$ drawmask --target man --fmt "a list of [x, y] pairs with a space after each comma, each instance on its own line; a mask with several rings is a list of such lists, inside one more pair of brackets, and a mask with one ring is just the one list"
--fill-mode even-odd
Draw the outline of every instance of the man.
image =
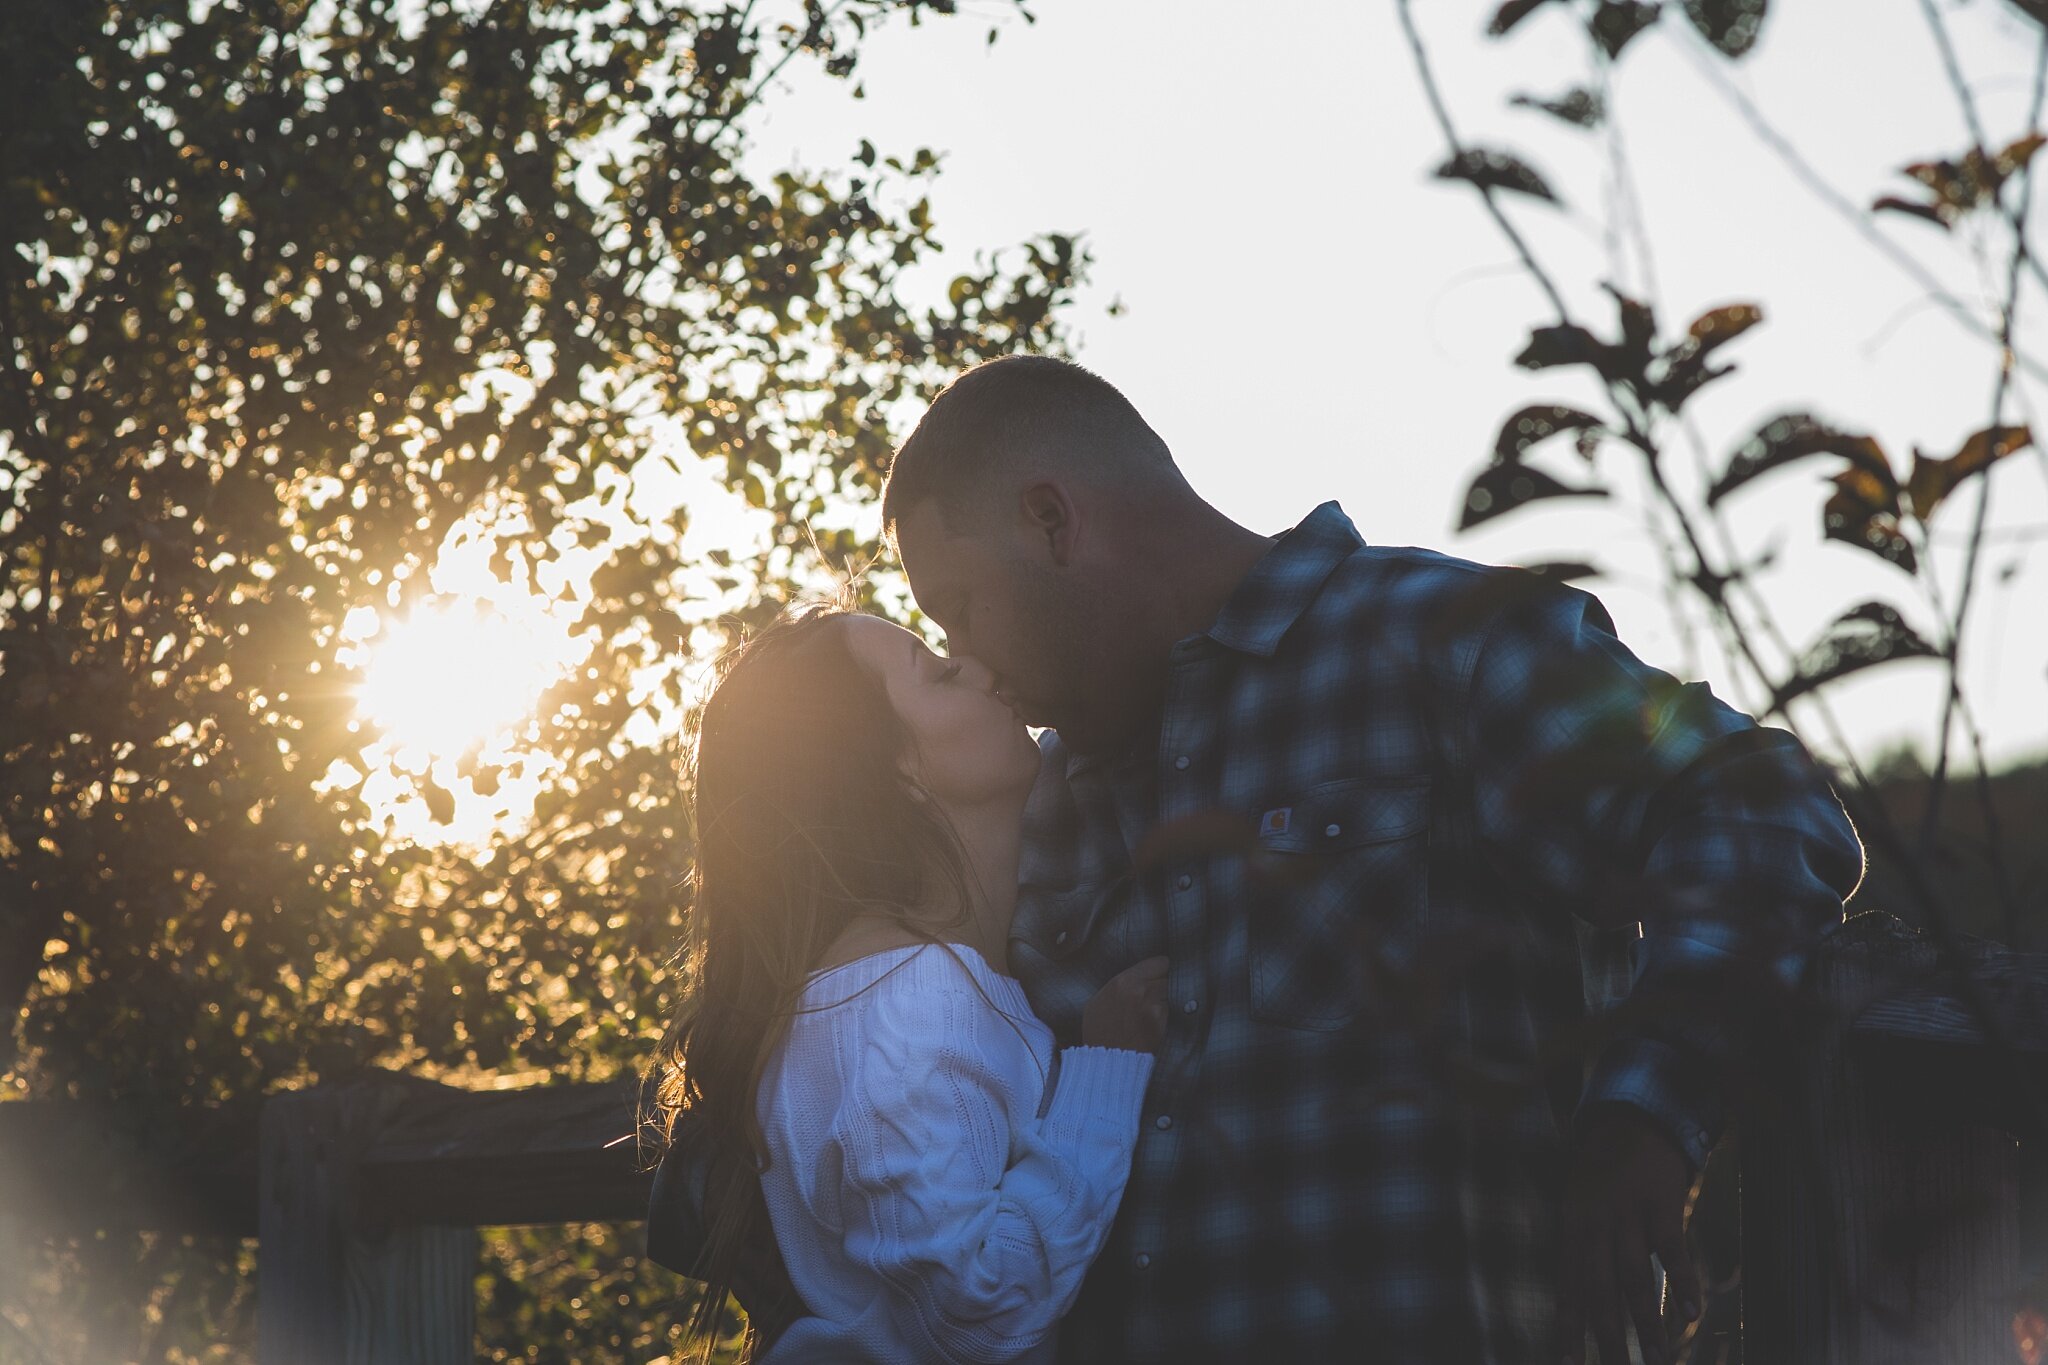
[[[1277, 538], [1237, 526], [1193, 493], [1160, 439], [1115, 388], [1077, 365], [1013, 356], [968, 371], [943, 393], [895, 457], [882, 511], [921, 610], [994, 673], [1019, 716], [1047, 729], [1030, 809], [1010, 968], [1062, 1043], [1078, 1042], [1081, 1006], [1105, 981], [1142, 958], [1168, 956], [1170, 1022], [1119, 1222], [1061, 1336], [1063, 1362], [1375, 1360], [1466, 1363], [1580, 1360], [1589, 1332], [1604, 1365], [1625, 1361], [1625, 1323], [1654, 1361], [1666, 1350], [1653, 1255], [1669, 1273], [1674, 1304], [1698, 1315], [1682, 1220], [1691, 1185], [1726, 1119], [1741, 1023], [1760, 997], [1737, 987], [1787, 982], [1862, 875], [1861, 846], [1827, 784], [1795, 740], [1647, 667], [1622, 647], [1598, 601], [1573, 589], [1415, 549], [1367, 547], [1333, 502]], [[1633, 981], [1628, 1003], [1602, 1021], [1592, 1017]]]

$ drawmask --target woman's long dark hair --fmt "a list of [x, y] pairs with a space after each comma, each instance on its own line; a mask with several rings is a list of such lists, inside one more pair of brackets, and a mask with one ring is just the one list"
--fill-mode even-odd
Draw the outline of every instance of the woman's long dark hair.
[[920, 797], [901, 765], [913, 742], [881, 683], [850, 651], [840, 607], [815, 607], [784, 616], [726, 658], [699, 720], [687, 774], [696, 842], [691, 910], [678, 1009], [660, 1046], [650, 1127], [665, 1148], [683, 1111], [704, 1125], [712, 1158], [704, 1215], [709, 1237], [701, 1267], [707, 1287], [687, 1330], [709, 1349], [743, 1246], [771, 1235], [758, 1178], [768, 1162], [755, 1105], [761, 1075], [795, 1010], [812, 966], [856, 916], [887, 914], [924, 938], [945, 925], [907, 916], [951, 904], [964, 917], [968, 905], [966, 861], [957, 836], [935, 801]]

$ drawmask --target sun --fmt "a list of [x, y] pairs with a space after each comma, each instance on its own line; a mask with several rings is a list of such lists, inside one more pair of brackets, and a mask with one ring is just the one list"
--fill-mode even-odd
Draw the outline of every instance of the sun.
[[362, 716], [383, 731], [385, 743], [397, 751], [409, 750], [434, 758], [458, 755], [531, 717], [544, 691], [577, 662], [578, 653], [563, 623], [535, 612], [532, 619], [514, 619], [492, 604], [475, 599], [422, 606], [403, 619], [384, 626], [365, 646], [366, 657], [357, 703]]

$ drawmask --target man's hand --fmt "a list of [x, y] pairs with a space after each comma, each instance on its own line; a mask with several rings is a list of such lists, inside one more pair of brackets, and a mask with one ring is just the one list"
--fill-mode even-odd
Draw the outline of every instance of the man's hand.
[[1113, 977], [1083, 1006], [1083, 1045], [1156, 1053], [1164, 1037], [1167, 1017], [1165, 994], [1169, 962], [1163, 955], [1142, 960]]
[[1565, 1196], [1560, 1309], [1565, 1358], [1573, 1365], [1583, 1365], [1586, 1332], [1593, 1333], [1600, 1365], [1628, 1365], [1623, 1320], [1633, 1320], [1646, 1365], [1661, 1365], [1671, 1359], [1649, 1256], [1654, 1253], [1665, 1268], [1669, 1297], [1690, 1323], [1699, 1317], [1699, 1285], [1684, 1242], [1684, 1213], [1691, 1187], [1689, 1165], [1682, 1151], [1642, 1112], [1624, 1103], [1590, 1105], [1582, 1114]]

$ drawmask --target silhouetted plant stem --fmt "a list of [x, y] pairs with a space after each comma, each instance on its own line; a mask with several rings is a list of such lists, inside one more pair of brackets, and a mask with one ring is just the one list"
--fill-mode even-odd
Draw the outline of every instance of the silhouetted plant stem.
[[[1921, 832], [1922, 847], [1930, 850], [1936, 837], [1948, 765], [1950, 732], [1960, 695], [1959, 667], [1961, 639], [1973, 599], [1989, 508], [1990, 470], [1980, 474], [1963, 574], [1943, 653], [1948, 680]], [[2029, 254], [2026, 230], [2031, 204], [2033, 179], [2031, 158], [2019, 172], [2017, 202], [2008, 216], [2013, 235], [2013, 249], [2007, 273], [2000, 329], [2001, 357], [1993, 395], [1990, 426], [1994, 431], [2003, 424], [2007, 393], [2013, 377], [2014, 351], [2013, 340], [2018, 312], [2020, 271]], [[2028, 130], [2038, 128], [2048, 87], [2048, 31], [2044, 31], [2037, 57], [2027, 122]], [[1962, 92], [1966, 109], [1975, 109], [1964, 88]]]
[[[1879, 230], [1868, 214], [1832, 187], [1789, 141], [1762, 115], [1753, 102], [1716, 67], [1717, 56], [1700, 50], [1693, 40], [1679, 43], [1697, 68], [1734, 107], [1760, 140], [1780, 157], [1813, 194], [1829, 206], [1952, 318], [1982, 339], [2000, 342], [1999, 333], [1948, 291], [1922, 265]], [[2016, 364], [2037, 379], [2048, 380], [2048, 368], [2015, 351]]]

